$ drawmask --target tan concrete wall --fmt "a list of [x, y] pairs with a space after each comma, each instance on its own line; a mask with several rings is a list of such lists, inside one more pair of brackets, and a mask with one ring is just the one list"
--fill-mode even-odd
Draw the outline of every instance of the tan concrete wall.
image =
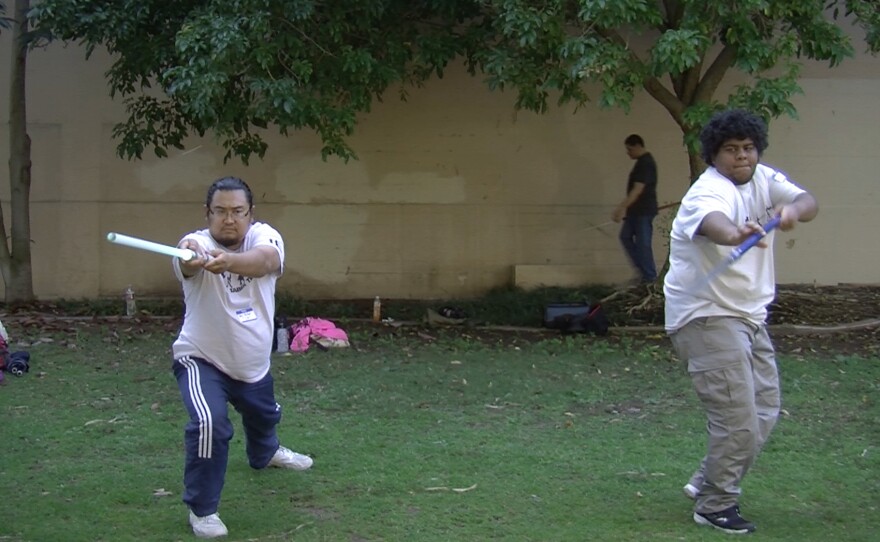
[[[162, 160], [149, 156], [133, 163], [117, 158], [110, 130], [123, 116], [122, 106], [108, 99], [103, 74], [109, 63], [98, 55], [86, 63], [81, 49], [56, 46], [30, 54], [28, 80], [29, 129], [33, 141], [32, 242], [36, 294], [43, 299], [117, 295], [130, 283], [141, 295], [178, 293], [167, 258], [111, 245], [103, 239], [110, 230], [174, 245], [183, 233], [202, 226], [205, 188], [217, 176], [241, 175], [254, 189], [258, 217], [281, 230], [287, 245], [286, 271], [279, 288], [306, 298], [333, 297], [450, 298], [476, 295], [513, 281], [515, 265], [563, 267], [553, 277], [583, 269], [583, 282], [617, 282], [633, 277], [616, 239], [617, 225], [590, 229], [608, 222], [611, 209], [622, 197], [631, 163], [621, 143], [629, 133], [641, 133], [660, 165], [660, 203], [677, 201], [688, 186], [687, 162], [679, 130], [660, 106], [644, 94], [636, 100], [629, 116], [619, 111], [555, 109], [542, 116], [513, 110], [513, 95], [488, 92], [480, 81], [452, 68], [444, 78], [412, 91], [407, 103], [388, 99], [362, 120], [351, 142], [359, 161], [321, 160], [317, 137], [305, 132], [286, 138], [267, 133], [270, 149], [264, 161], [222, 163], [223, 152], [209, 139], [188, 141], [187, 149]], [[808, 64], [802, 84], [806, 93], [796, 100], [801, 119], [774, 121], [766, 161], [783, 169], [818, 196], [822, 209], [818, 221], [783, 236], [778, 244], [780, 282], [876, 282], [875, 260], [880, 251], [876, 230], [878, 141], [880, 121], [880, 60], [862, 55], [838, 71]], [[659, 263], [665, 255], [668, 216], [656, 221], [655, 252]], [[0, 161], [8, 158], [8, 110], [0, 110]], [[8, 169], [0, 172], [0, 198], [8, 227]], [[8, 73], [9, 33], [0, 34], [0, 73]], [[0, 103], [8, 104], [8, 87], [0, 84]]]

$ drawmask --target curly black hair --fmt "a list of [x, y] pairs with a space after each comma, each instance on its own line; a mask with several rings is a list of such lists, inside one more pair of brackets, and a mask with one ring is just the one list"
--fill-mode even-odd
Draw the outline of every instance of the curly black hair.
[[731, 139], [751, 139], [757, 149], [760, 156], [768, 146], [767, 126], [761, 117], [745, 110], [739, 109], [732, 109], [715, 113], [699, 134], [702, 147], [701, 156], [708, 165], [712, 166], [714, 157], [724, 142]]
[[249, 208], [253, 207], [253, 196], [250, 188], [243, 180], [237, 177], [228, 176], [216, 180], [207, 190], [206, 207], [210, 207], [214, 195], [218, 190], [223, 191], [243, 190], [245, 192], [249, 207]]

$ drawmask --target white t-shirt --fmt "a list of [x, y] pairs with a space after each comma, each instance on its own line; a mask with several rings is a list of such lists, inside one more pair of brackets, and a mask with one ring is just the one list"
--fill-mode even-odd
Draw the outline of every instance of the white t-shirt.
[[765, 321], [768, 307], [775, 295], [775, 275], [773, 253], [774, 229], [764, 239], [768, 248], [752, 248], [704, 287], [697, 287], [719, 263], [727, 257], [735, 247], [718, 245], [696, 232], [702, 221], [710, 212], [721, 212], [737, 225], [750, 221], [766, 224], [774, 215], [774, 210], [777, 206], [790, 203], [805, 191], [788, 180], [784, 174], [759, 163], [751, 181], [742, 185], [737, 185], [717, 172], [714, 167], [708, 168], [689, 189], [672, 224], [670, 252], [670, 268], [665, 278], [665, 327], [668, 332], [674, 332], [695, 318], [710, 316], [730, 316], [742, 318], [760, 325]]
[[[175, 258], [173, 264], [174, 274], [182, 284], [186, 309], [182, 330], [172, 348], [174, 359], [191, 355], [203, 358], [234, 379], [251, 383], [261, 379], [269, 372], [275, 308], [275, 283], [283, 272], [284, 246], [280, 234], [268, 224], [258, 222], [251, 225], [240, 247], [236, 252], [244, 252], [259, 246], [271, 246], [278, 251], [282, 264], [278, 271], [258, 278], [248, 277], [228, 272], [219, 275], [203, 270], [188, 278], [184, 277]], [[213, 239], [206, 228], [186, 235], [183, 239], [193, 239], [207, 250], [228, 250]]]

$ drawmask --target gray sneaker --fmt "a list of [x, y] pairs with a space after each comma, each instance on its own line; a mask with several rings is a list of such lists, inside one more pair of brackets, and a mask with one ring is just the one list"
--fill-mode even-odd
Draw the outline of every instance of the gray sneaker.
[[313, 461], [309, 456], [297, 453], [283, 446], [280, 446], [268, 464], [269, 467], [285, 468], [300, 471], [308, 470], [312, 465]]
[[202, 517], [197, 516], [190, 510], [189, 518], [189, 522], [192, 528], [194, 534], [197, 538], [208, 539], [222, 537], [227, 535], [228, 531], [225, 525], [217, 513], [212, 514]]

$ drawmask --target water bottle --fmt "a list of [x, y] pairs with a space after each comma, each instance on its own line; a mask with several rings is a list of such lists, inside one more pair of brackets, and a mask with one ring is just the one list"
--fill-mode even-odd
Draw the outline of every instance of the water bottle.
[[276, 331], [276, 352], [281, 353], [288, 352], [289, 346], [290, 341], [288, 328], [285, 326], [280, 326]]
[[137, 311], [136, 307], [136, 303], [133, 290], [130, 284], [124, 292], [125, 306], [125, 312], [126, 316], [130, 317], [135, 315]]
[[373, 322], [377, 322], [377, 323], [381, 321], [381, 302], [379, 296], [376, 296], [373, 302], [373, 309], [372, 318]]

